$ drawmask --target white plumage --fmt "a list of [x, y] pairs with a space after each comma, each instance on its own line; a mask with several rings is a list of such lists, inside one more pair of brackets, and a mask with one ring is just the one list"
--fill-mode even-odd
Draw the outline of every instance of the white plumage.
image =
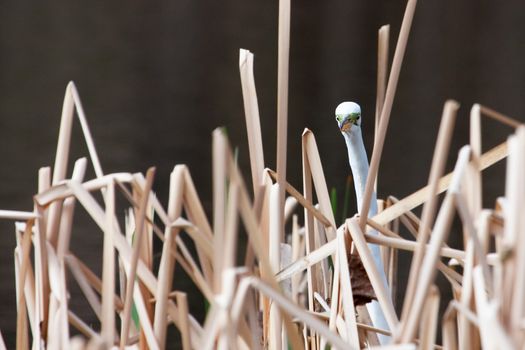
[[[348, 157], [353, 176], [358, 210], [361, 216], [362, 202], [369, 169], [369, 165], [367, 156], [363, 141], [361, 129], [361, 108], [357, 103], [351, 102], [343, 102], [337, 106], [335, 113], [338, 124], [347, 145]], [[367, 308], [370, 314], [372, 321], [376, 327], [389, 330], [386, 320], [378, 302], [374, 301], [367, 304]], [[379, 246], [374, 244], [369, 244], [376, 265], [382, 276], [383, 283], [387, 286], [387, 282], [381, 258]], [[374, 190], [371, 200], [368, 217], [374, 217], [377, 213], [377, 203], [376, 194]], [[382, 335], [378, 335], [381, 344], [385, 344], [389, 342], [390, 337]], [[376, 234], [378, 232], [371, 232]]]

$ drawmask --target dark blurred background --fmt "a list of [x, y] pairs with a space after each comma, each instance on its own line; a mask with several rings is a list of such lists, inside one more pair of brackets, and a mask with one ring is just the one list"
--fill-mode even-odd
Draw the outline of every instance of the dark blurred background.
[[[211, 131], [218, 126], [226, 126], [232, 145], [240, 147], [239, 163], [249, 179], [249, 160], [238, 66], [238, 49], [245, 48], [255, 53], [255, 73], [267, 166], [275, 168], [278, 1], [211, 1], [180, 0], [162, 2], [124, 1], [83, 3], [67, 1], [13, 1], [0, 3], [0, 209], [32, 210], [32, 195], [36, 192], [38, 168], [53, 165], [64, 92], [68, 80], [77, 84], [105, 172], [126, 171], [144, 171], [151, 165], [158, 166], [154, 188], [163, 202], [167, 201], [169, 174], [175, 164], [186, 163], [211, 218]], [[390, 194], [403, 198], [426, 183], [444, 100], [452, 98], [461, 102], [448, 168], [452, 167], [459, 147], [468, 141], [468, 114], [473, 103], [478, 102], [525, 121], [525, 4], [522, 0], [488, 1], [421, 0], [417, 7], [395, 101], [381, 165], [378, 191], [380, 198]], [[288, 151], [288, 180], [301, 189], [300, 135], [304, 127], [312, 129], [316, 136], [328, 184], [342, 194], [349, 172], [344, 143], [332, 114], [338, 103], [347, 99], [359, 102], [363, 109], [365, 142], [371, 156], [375, 102], [377, 31], [382, 24], [391, 24], [391, 61], [405, 6], [405, 1], [323, 1], [301, 0], [292, 3]], [[9, 347], [14, 347], [16, 318], [13, 254], [15, 240], [13, 223], [4, 221], [0, 223], [0, 301], [0, 328]], [[72, 250], [99, 272], [102, 237], [95, 226], [88, 226], [74, 231]], [[485, 174], [485, 206], [492, 206], [495, 198], [503, 192], [503, 163]], [[484, 128], [484, 150], [504, 140], [510, 130], [489, 121]], [[71, 159], [88, 154], [76, 120]], [[193, 312], [202, 314], [202, 302], [196, 299], [190, 306]], [[78, 223], [87, 221], [85, 215], [78, 213]], [[406, 262], [399, 271], [409, 269]]]

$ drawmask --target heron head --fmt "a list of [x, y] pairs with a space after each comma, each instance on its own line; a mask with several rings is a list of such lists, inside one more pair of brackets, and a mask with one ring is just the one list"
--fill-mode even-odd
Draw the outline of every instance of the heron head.
[[356, 103], [352, 102], [343, 102], [336, 107], [335, 113], [337, 122], [341, 132], [349, 132], [355, 128], [360, 128], [361, 124], [361, 110], [360, 106]]

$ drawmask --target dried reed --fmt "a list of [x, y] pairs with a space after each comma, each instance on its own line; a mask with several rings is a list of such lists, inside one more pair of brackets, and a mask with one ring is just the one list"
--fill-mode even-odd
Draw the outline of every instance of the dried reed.
[[[15, 220], [16, 245], [17, 349], [34, 348], [87, 349], [116, 347], [161, 349], [172, 346], [166, 340], [167, 328], [175, 326], [181, 335], [183, 349], [281, 349], [285, 348], [325, 349], [327, 344], [339, 349], [420, 349], [442, 348], [434, 343], [440, 326], [445, 349], [522, 348], [525, 344], [525, 239], [521, 233], [525, 226], [523, 211], [525, 194], [525, 127], [511, 118], [478, 104], [472, 108], [470, 143], [461, 149], [453, 173], [443, 175], [458, 105], [455, 101], [446, 101], [427, 186], [401, 200], [389, 196], [376, 217], [351, 217], [337, 229], [314, 133], [306, 128], [302, 136], [303, 194], [286, 182], [286, 165], [290, 0], [279, 1], [278, 107], [277, 112], [277, 172], [264, 168], [263, 146], [253, 71], [254, 54], [241, 49], [239, 63], [247, 128], [253, 196], [249, 193], [222, 129], [213, 131], [213, 223], [209, 223], [187, 167], [177, 164], [171, 175], [167, 212], [153, 193], [154, 168], [143, 174], [120, 173], [104, 175], [76, 87], [71, 82], [66, 89], [54, 168], [42, 168], [39, 173], [39, 187], [32, 212], [0, 210], [0, 218]], [[376, 123], [376, 136], [363, 207], [368, 212], [416, 3], [409, 0], [388, 79], [389, 26], [379, 30]], [[85, 209], [103, 234], [103, 276], [97, 276], [68, 249], [76, 228], [73, 218], [77, 203]], [[507, 157], [506, 191], [493, 208], [482, 208], [481, 171]], [[203, 324], [196, 321], [189, 308], [186, 293], [171, 289], [176, 263], [183, 268], [210, 305]], [[87, 159], [78, 160], [68, 178], [68, 159], [74, 115], [78, 116], [97, 178], [84, 180]], [[481, 116], [491, 118], [515, 129], [507, 141], [482, 155], [481, 151]], [[392, 297], [396, 292], [397, 253], [401, 250], [414, 252], [402, 315], [396, 314]], [[69, 309], [69, 288], [74, 281], [66, 279], [66, 267], [99, 320], [99, 325], [89, 325]], [[391, 331], [375, 328], [359, 300], [363, 293], [373, 293], [379, 302]], [[389, 277], [390, 292], [383, 284], [367, 243], [384, 246], [385, 271]], [[452, 249], [446, 245], [454, 215], [458, 214], [465, 235], [463, 249]], [[434, 283], [437, 272], [444, 274], [453, 290], [453, 301], [442, 300]], [[119, 194], [130, 204], [123, 231], [114, 204]], [[160, 267], [155, 271], [152, 262], [154, 233], [162, 242]], [[196, 256], [192, 256], [180, 236], [184, 231], [196, 246]], [[247, 246], [239, 246], [239, 218], [248, 233]], [[302, 228], [293, 210], [296, 204], [304, 208], [304, 224]], [[391, 335], [392, 344], [379, 346], [376, 334]], [[415, 236], [415, 240], [403, 239], [398, 232], [403, 225]], [[237, 266], [235, 258], [238, 250], [246, 252], [245, 265]], [[293, 233], [285, 235], [285, 221], [293, 217]], [[440, 324], [438, 312], [440, 303], [449, 303]], [[411, 211], [423, 205], [421, 219]], [[363, 267], [361, 274], [352, 263], [356, 258]], [[70, 338], [70, 326], [83, 335]], [[103, 195], [103, 206], [93, 196], [98, 191]], [[132, 308], [137, 309], [138, 325], [132, 317]], [[448, 265], [454, 262], [462, 267], [458, 272]], [[441, 204], [436, 196], [446, 191]]]

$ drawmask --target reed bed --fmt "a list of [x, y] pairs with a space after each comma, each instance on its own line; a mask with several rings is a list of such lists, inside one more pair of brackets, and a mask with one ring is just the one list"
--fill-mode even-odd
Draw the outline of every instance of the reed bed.
[[[39, 186], [32, 212], [0, 211], [1, 218], [15, 220], [16, 245], [17, 349], [171, 348], [166, 339], [170, 326], [180, 331], [182, 349], [364, 349], [480, 349], [519, 349], [525, 345], [525, 239], [521, 233], [525, 226], [524, 208], [525, 194], [525, 127], [513, 119], [476, 103], [471, 109], [470, 142], [460, 150], [453, 172], [444, 174], [458, 104], [452, 100], [445, 103], [427, 186], [402, 199], [388, 196], [378, 201], [380, 212], [373, 217], [354, 215], [337, 228], [314, 134], [306, 128], [302, 136], [302, 192], [286, 182], [286, 165], [290, 0], [280, 0], [279, 12], [277, 170], [266, 169], [253, 70], [255, 56], [247, 50], [240, 50], [239, 65], [251, 164], [250, 169], [239, 169], [223, 129], [213, 131], [213, 220], [207, 218], [187, 166], [177, 164], [171, 173], [168, 205], [159, 202], [153, 190], [155, 168], [143, 173], [104, 174], [75, 85], [71, 82], [66, 89], [54, 168], [44, 167], [38, 173]], [[389, 26], [379, 29], [376, 134], [362, 210], [368, 213], [416, 2], [408, 1], [390, 72], [388, 67]], [[68, 248], [77, 227], [72, 215], [81, 205], [103, 234], [102, 276], [96, 274]], [[482, 208], [481, 171], [504, 159], [506, 163], [505, 194], [490, 208]], [[188, 295], [172, 288], [177, 263], [185, 271], [210, 305], [203, 323], [197, 321], [188, 306]], [[482, 154], [481, 118], [493, 118], [513, 129], [507, 141]], [[414, 252], [401, 314], [395, 312], [393, 297], [397, 292], [398, 252]], [[90, 326], [68, 307], [70, 286], [77, 283], [100, 324]], [[68, 162], [74, 116], [78, 117], [90, 157], [76, 160], [71, 171]], [[380, 329], [372, 325], [364, 303], [376, 298], [391, 330]], [[367, 244], [380, 244], [389, 285], [386, 289]], [[460, 219], [463, 236], [463, 249], [448, 247], [447, 242], [455, 216]], [[442, 301], [435, 280], [438, 273], [446, 277], [454, 299]], [[162, 241], [160, 267], [153, 267], [153, 240]], [[116, 198], [121, 196], [129, 206], [124, 220], [115, 208]], [[181, 233], [192, 239], [196, 253], [192, 255]], [[241, 224], [248, 237], [245, 247], [238, 238]], [[84, 178], [89, 162], [96, 172], [93, 179]], [[247, 188], [243, 174], [250, 172], [253, 188]], [[414, 239], [400, 237], [402, 228], [412, 232]], [[448, 303], [442, 319], [438, 312], [440, 303]], [[378, 334], [387, 335], [390, 342], [380, 344]], [[436, 345], [436, 334], [441, 331], [443, 345]], [[243, 253], [245, 262], [239, 266], [236, 257]], [[422, 205], [421, 218], [412, 211]], [[71, 336], [73, 328], [82, 336]], [[299, 206], [305, 215], [296, 214]], [[445, 192], [442, 202], [437, 196]]]

